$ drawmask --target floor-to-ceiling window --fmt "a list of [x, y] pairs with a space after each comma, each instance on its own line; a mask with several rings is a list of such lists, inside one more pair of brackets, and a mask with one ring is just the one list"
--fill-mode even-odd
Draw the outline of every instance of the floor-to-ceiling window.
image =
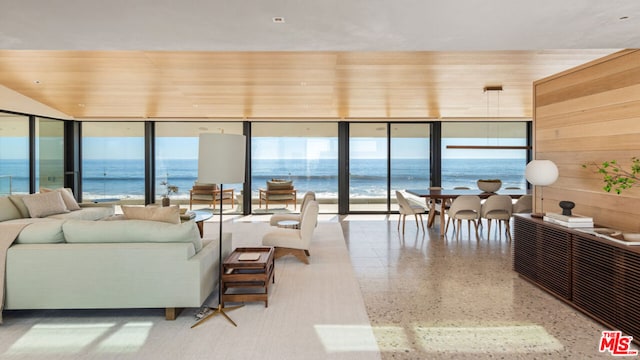
[[[391, 186], [392, 193], [390, 198], [395, 199], [395, 191], [409, 189], [427, 189], [430, 185], [430, 124], [418, 123], [412, 124], [390, 123], [390, 143], [391, 159], [390, 164]], [[397, 202], [392, 201], [391, 210], [398, 210]]]
[[349, 211], [387, 211], [387, 203], [388, 185], [387, 181], [388, 165], [387, 127], [386, 123], [351, 123], [349, 129]]
[[[258, 200], [259, 188], [266, 188], [266, 180], [277, 179], [292, 180], [298, 199], [302, 197], [306, 191], [314, 191], [320, 204], [320, 212], [337, 212], [338, 176], [338, 124], [333, 122], [288, 122], [284, 123], [272, 122], [264, 123], [256, 122], [252, 124], [251, 155], [252, 162], [251, 169], [253, 209], [260, 211], [265, 210], [265, 203], [260, 207]], [[285, 208], [285, 204], [269, 205], [269, 210]]]
[[[173, 185], [178, 188], [178, 192], [170, 196], [172, 203], [189, 204], [189, 193], [197, 179], [198, 173], [198, 155], [199, 133], [208, 133], [243, 134], [243, 122], [156, 122], [155, 127], [156, 137], [155, 141], [156, 157], [155, 169], [156, 189], [156, 203], [166, 193], [167, 185]], [[225, 189], [233, 188], [236, 194], [241, 194], [242, 184], [224, 184]], [[194, 208], [206, 207], [210, 205], [202, 203], [194, 204]], [[225, 201], [225, 211], [229, 208]]]
[[64, 121], [40, 118], [36, 118], [36, 189], [45, 188], [60, 188], [64, 186]]
[[145, 197], [145, 165], [144, 122], [82, 122], [82, 178], [83, 200], [88, 201], [102, 199], [117, 199], [124, 203], [143, 204]]
[[442, 124], [442, 187], [449, 188], [464, 186], [477, 189], [477, 179], [501, 179], [503, 188], [510, 187], [526, 188], [524, 173], [527, 157], [527, 122], [447, 122]]
[[16, 115], [5, 113], [0, 113], [0, 195], [5, 195], [19, 193], [29, 193], [29, 116]]

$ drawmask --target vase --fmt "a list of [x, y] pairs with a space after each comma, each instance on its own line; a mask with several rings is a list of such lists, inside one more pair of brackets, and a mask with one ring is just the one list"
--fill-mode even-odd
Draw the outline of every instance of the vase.
[[170, 206], [170, 198], [168, 197], [163, 197], [162, 200], [162, 207], [166, 207]]

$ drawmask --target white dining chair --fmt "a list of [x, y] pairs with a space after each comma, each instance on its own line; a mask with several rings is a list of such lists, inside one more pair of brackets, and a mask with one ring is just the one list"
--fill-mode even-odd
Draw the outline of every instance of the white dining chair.
[[480, 219], [481, 205], [481, 200], [479, 196], [473, 195], [461, 195], [454, 199], [449, 208], [448, 213], [449, 218], [445, 230], [445, 234], [448, 229], [449, 222], [457, 221], [457, 229], [454, 223], [454, 230], [456, 231], [456, 235], [458, 238], [461, 228], [461, 220], [466, 220], [468, 223], [468, 230], [470, 235], [470, 227], [472, 222], [474, 225], [476, 235], [476, 239], [479, 239], [478, 228], [478, 220]]
[[481, 219], [487, 219], [488, 224], [487, 229], [487, 237], [489, 238], [491, 234], [491, 226], [492, 220], [498, 220], [499, 230], [501, 233], [501, 224], [504, 223], [506, 232], [509, 240], [511, 240], [510, 227], [510, 219], [512, 215], [513, 205], [511, 197], [507, 195], [492, 195], [482, 204], [481, 215]]
[[414, 205], [410, 203], [400, 191], [396, 191], [396, 198], [399, 206], [399, 210], [398, 231], [400, 230], [400, 224], [402, 221], [402, 232], [404, 235], [405, 229], [405, 221], [407, 215], [414, 215], [416, 221], [416, 225], [418, 228], [418, 222], [419, 222], [424, 233], [424, 225], [422, 215], [424, 213], [427, 211], [424, 207], [416, 204]]

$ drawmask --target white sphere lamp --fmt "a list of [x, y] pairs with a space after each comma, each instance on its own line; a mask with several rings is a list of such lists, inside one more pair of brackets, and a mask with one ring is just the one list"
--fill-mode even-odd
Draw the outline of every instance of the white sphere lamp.
[[525, 177], [532, 185], [546, 186], [550, 185], [556, 181], [559, 174], [557, 166], [550, 160], [533, 160], [526, 165], [525, 172]]
[[[533, 185], [541, 186], [540, 190], [541, 210], [543, 207], [543, 187], [550, 185], [556, 181], [559, 175], [557, 166], [550, 160], [533, 160], [526, 165], [525, 172], [525, 179]], [[536, 212], [531, 214], [532, 217], [544, 217], [544, 212]]]

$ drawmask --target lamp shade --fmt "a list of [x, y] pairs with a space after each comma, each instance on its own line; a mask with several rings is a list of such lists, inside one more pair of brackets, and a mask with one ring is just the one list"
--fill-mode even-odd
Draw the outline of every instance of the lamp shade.
[[198, 181], [204, 183], [226, 184], [241, 183], [245, 181], [245, 148], [246, 139], [244, 135], [230, 134], [202, 133], [199, 137], [198, 176]]
[[533, 160], [526, 165], [525, 172], [525, 177], [531, 184], [541, 186], [545, 186], [550, 185], [556, 181], [559, 174], [557, 166], [552, 161], [548, 160]]

